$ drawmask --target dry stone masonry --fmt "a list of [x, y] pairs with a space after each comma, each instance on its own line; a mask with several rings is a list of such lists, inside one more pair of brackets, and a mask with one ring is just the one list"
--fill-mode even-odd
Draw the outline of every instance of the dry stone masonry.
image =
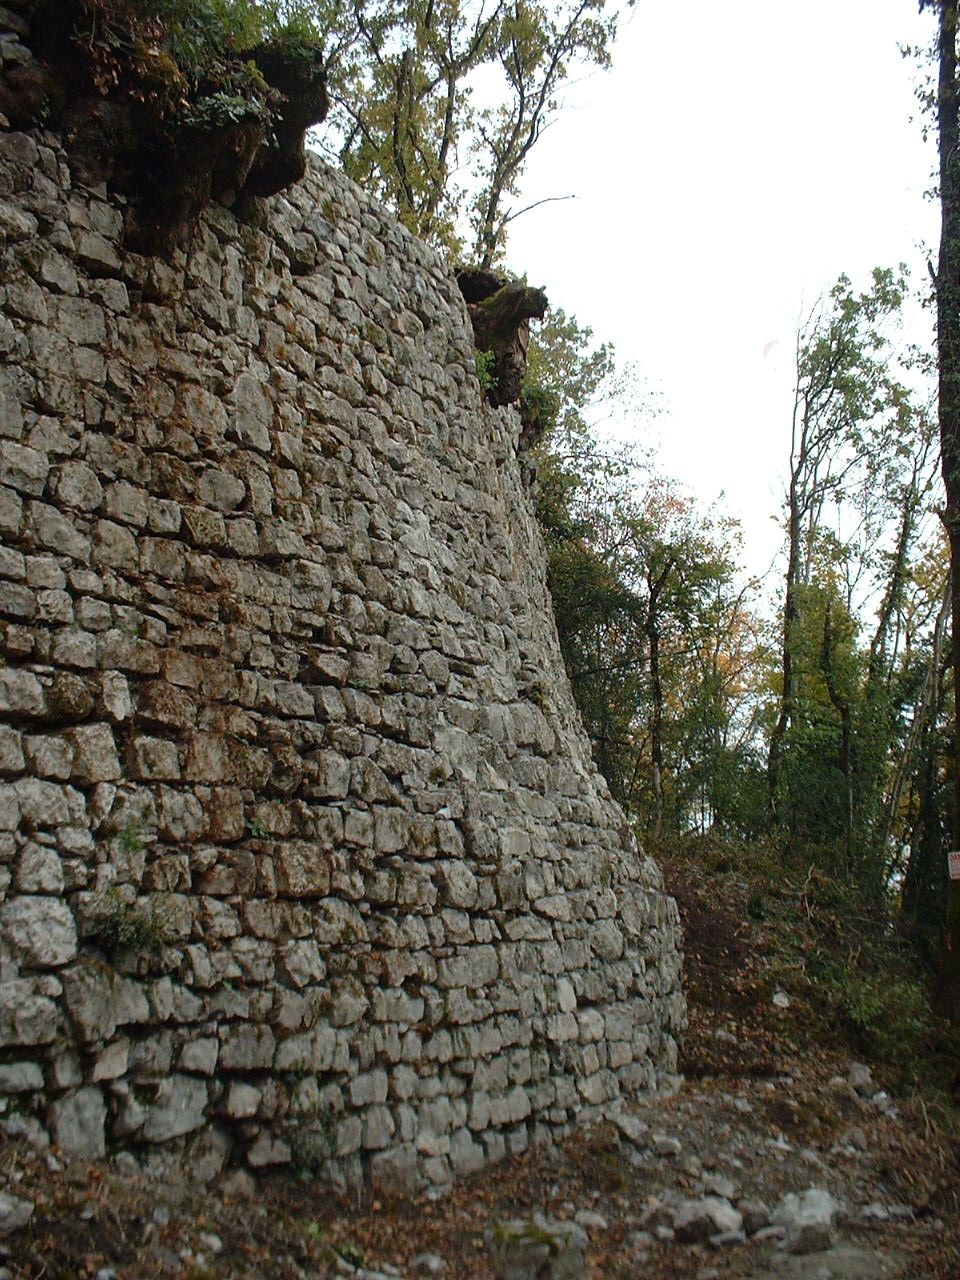
[[517, 414], [483, 402], [464, 302], [444, 263], [341, 177], [313, 165], [301, 185], [244, 213], [210, 210], [188, 248], [163, 261], [123, 250], [121, 203], [74, 181], [55, 135], [5, 131], [0, 131], [0, 1101], [6, 1128], [90, 1157], [123, 1147], [154, 1163], [186, 1159], [199, 1178], [244, 1160], [253, 1168], [292, 1162], [326, 1176], [440, 1184], [672, 1080], [681, 1017], [677, 913], [594, 769], [563, 675], [536, 529], [516, 458]]

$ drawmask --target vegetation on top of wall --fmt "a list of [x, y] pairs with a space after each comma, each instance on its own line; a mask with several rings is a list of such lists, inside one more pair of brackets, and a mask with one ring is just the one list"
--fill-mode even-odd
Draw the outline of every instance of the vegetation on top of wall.
[[302, 177], [305, 161], [303, 143], [304, 130], [324, 117], [327, 107], [319, 34], [294, 4], [229, 0], [32, 0], [29, 9], [34, 50], [45, 68], [47, 86], [42, 104], [30, 101], [35, 119], [20, 122], [58, 125], [70, 149], [77, 178], [90, 184], [106, 181], [133, 198], [133, 216], [128, 225], [128, 240], [144, 251], [165, 252], [186, 239], [204, 205], [215, 199], [231, 204], [241, 192], [267, 196]]
[[270, 91], [249, 52], [269, 39], [285, 42], [289, 33], [301, 50], [305, 47], [306, 29], [279, 26], [276, 11], [248, 0], [164, 0], [149, 5], [142, 0], [67, 0], [67, 4], [44, 0], [33, 0], [28, 9], [35, 26], [35, 43], [78, 88], [92, 88], [104, 96], [121, 97], [138, 103], [158, 119], [186, 119], [208, 110], [208, 100], [223, 95], [236, 97], [256, 116], [266, 110]]

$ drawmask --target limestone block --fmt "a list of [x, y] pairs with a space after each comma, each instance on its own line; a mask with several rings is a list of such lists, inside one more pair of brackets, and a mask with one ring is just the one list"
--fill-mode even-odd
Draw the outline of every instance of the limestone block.
[[841, 1206], [824, 1188], [810, 1187], [799, 1193], [787, 1193], [770, 1214], [771, 1225], [783, 1227], [785, 1234], [781, 1247], [787, 1252], [794, 1254], [803, 1254], [830, 1249], [835, 1240], [834, 1221]]
[[84, 784], [91, 784], [118, 779], [123, 776], [111, 725], [104, 723], [77, 726], [67, 731], [66, 736], [73, 748], [72, 780]]
[[146, 1141], [163, 1142], [196, 1130], [203, 1124], [208, 1100], [208, 1088], [205, 1082], [195, 1077], [181, 1074], [173, 1074], [158, 1082], [155, 1101], [148, 1106], [142, 1133]]
[[102, 1159], [105, 1154], [105, 1138], [106, 1106], [100, 1089], [90, 1087], [79, 1089], [51, 1103], [50, 1108], [50, 1128], [55, 1142], [67, 1155], [87, 1159]]
[[63, 463], [56, 469], [54, 483], [57, 500], [65, 506], [83, 512], [94, 512], [100, 507], [104, 497], [104, 491], [96, 472], [85, 463], [80, 461], [70, 460]]
[[142, 488], [123, 481], [118, 481], [108, 485], [105, 491], [104, 506], [105, 513], [112, 520], [131, 525], [139, 529], [146, 527], [148, 520], [149, 503], [147, 491]]
[[282, 945], [279, 957], [280, 971], [285, 978], [298, 988], [318, 983], [326, 974], [326, 967], [316, 942], [312, 940], [290, 940]]
[[15, 869], [14, 884], [17, 892], [27, 894], [44, 894], [57, 895], [62, 894], [64, 887], [64, 875], [62, 862], [57, 850], [28, 840], [22, 850]]
[[234, 1119], [251, 1118], [256, 1116], [262, 1097], [261, 1090], [249, 1084], [234, 1081], [230, 1084], [225, 1105], [227, 1115]]
[[8, 724], [0, 724], [0, 773], [21, 773], [28, 766], [23, 754], [23, 738], [17, 730]]
[[[97, 643], [95, 635], [87, 631], [79, 630], [72, 625], [68, 628], [55, 633], [53, 645], [52, 658], [55, 664], [85, 669], [90, 669], [96, 666], [97, 656]], [[73, 620], [72, 616], [66, 620], [72, 624]]]
[[216, 1071], [220, 1045], [218, 1038], [211, 1036], [201, 1036], [187, 1041], [181, 1050], [177, 1065], [179, 1070], [210, 1076]]
[[31, 501], [27, 509], [27, 522], [28, 528], [37, 545], [67, 556], [85, 565], [90, 563], [92, 539], [85, 533], [80, 531], [74, 522], [69, 520], [54, 507], [37, 501]]
[[[141, 572], [171, 582], [182, 581], [186, 574], [186, 552], [182, 545], [167, 537], [144, 537], [139, 542], [139, 566]], [[180, 509], [177, 507], [177, 528], [180, 524]]]
[[53, 1000], [42, 994], [34, 980], [15, 978], [6, 980], [0, 986], [0, 1042], [9, 1046], [21, 1045], [28, 1046], [48, 1044], [56, 1039], [60, 1029], [58, 1009]]
[[121, 675], [119, 671], [104, 671], [100, 678], [101, 704], [112, 721], [121, 722], [133, 715], [133, 701], [131, 697], [131, 687], [126, 677]]
[[77, 936], [75, 922], [67, 904], [56, 898], [36, 895], [24, 895], [0, 905], [0, 931], [8, 943], [21, 958], [24, 965], [39, 968], [57, 968], [69, 962], [77, 954]]
[[113, 1138], [122, 1139], [137, 1134], [143, 1127], [147, 1114], [147, 1107], [139, 1099], [126, 1081], [121, 1080], [111, 1083], [110, 1090], [113, 1107], [113, 1115], [111, 1127]]
[[160, 790], [159, 825], [158, 833], [161, 839], [174, 843], [192, 843], [203, 836], [205, 826], [205, 817], [202, 805], [198, 797], [192, 794], [178, 791], [162, 786]]
[[37, 610], [37, 621], [48, 625], [55, 624], [69, 625], [74, 621], [71, 597], [67, 592], [55, 589], [44, 589], [38, 591], [36, 596]]
[[534, 899], [532, 903], [533, 910], [549, 919], [568, 923], [573, 917], [573, 905], [568, 894], [549, 894]]
[[451, 1166], [456, 1176], [461, 1177], [466, 1176], [482, 1168], [485, 1162], [485, 1155], [483, 1145], [476, 1141], [467, 1127], [462, 1127], [451, 1135], [449, 1156]]
[[601, 920], [590, 930], [590, 945], [597, 956], [603, 961], [610, 962], [620, 959], [624, 952], [624, 942], [622, 932], [612, 920]]
[[421, 996], [412, 996], [402, 990], [378, 989], [372, 993], [372, 1012], [375, 1020], [394, 1022], [404, 1025], [416, 1025], [424, 1018], [425, 1002]]
[[[7, 538], [18, 538], [20, 530], [20, 523], [23, 519], [23, 501], [19, 494], [7, 485], [0, 484], [0, 533]], [[3, 394], [3, 388], [0, 388], [0, 432], [5, 422], [9, 422], [9, 416], [4, 407]]]
[[77, 297], [63, 297], [56, 302], [56, 325], [60, 332], [69, 334], [72, 342], [78, 345], [97, 347], [102, 346], [106, 337], [106, 323], [103, 308], [93, 300]]
[[116, 1032], [118, 1013], [116, 999], [119, 978], [111, 966], [87, 960], [73, 967], [63, 975], [66, 1008], [83, 1041], [110, 1040]]
[[121, 1039], [114, 1042], [98, 1053], [92, 1064], [90, 1075], [91, 1082], [95, 1083], [105, 1080], [113, 1080], [123, 1076], [127, 1071], [129, 1055], [129, 1041]]
[[152, 533], [159, 535], [173, 535], [179, 533], [182, 523], [182, 511], [179, 503], [167, 498], [160, 498], [153, 495], [148, 516], [148, 524]]
[[240, 374], [227, 403], [230, 416], [229, 433], [244, 446], [268, 455], [271, 446], [270, 435], [274, 412], [273, 407], [260, 381], [251, 373], [245, 372]]
[[131, 743], [128, 755], [128, 766], [132, 777], [143, 781], [160, 780], [167, 781], [179, 779], [181, 774], [177, 743], [168, 740], [152, 737], [135, 737]]
[[375, 1105], [365, 1108], [362, 1114], [362, 1147], [366, 1150], [379, 1150], [389, 1146], [396, 1131], [396, 1125], [389, 1106]]
[[33, 1062], [20, 1062], [0, 1065], [0, 1094], [31, 1092], [42, 1090], [44, 1086], [44, 1077], [41, 1064]]
[[112, 568], [129, 572], [138, 564], [137, 542], [130, 529], [111, 520], [97, 520], [95, 525], [96, 543], [93, 549], [93, 562], [101, 568]]
[[205, 506], [225, 514], [232, 512], [245, 500], [247, 490], [243, 480], [230, 472], [216, 468], [209, 468], [201, 474], [196, 495]]
[[461, 861], [443, 861], [436, 863], [436, 873], [441, 889], [441, 899], [453, 906], [469, 910], [477, 904], [478, 896], [477, 878], [468, 866]]
[[3, 666], [0, 670], [0, 712], [12, 716], [40, 716], [44, 709], [44, 695], [42, 686], [34, 673], [20, 668]]
[[183, 530], [190, 544], [198, 549], [221, 549], [227, 545], [227, 534], [225, 522], [221, 513], [204, 507], [189, 505], [184, 505], [181, 510]]
[[290, 1146], [286, 1142], [263, 1131], [248, 1150], [246, 1156], [247, 1162], [254, 1168], [260, 1168], [273, 1165], [288, 1164], [292, 1158], [292, 1152]]
[[117, 272], [121, 267], [121, 260], [114, 246], [98, 231], [81, 227], [74, 234], [77, 262], [85, 268], [98, 274], [102, 272]]
[[85, 720], [94, 708], [94, 697], [88, 682], [71, 672], [62, 670], [55, 673], [51, 685], [45, 692], [45, 718], [57, 724], [65, 724]]
[[[37, 218], [32, 214], [20, 209], [16, 204], [3, 200], [0, 204], [0, 236], [9, 241], [18, 241], [28, 238], [36, 233], [38, 226]], [[28, 35], [28, 30], [23, 30], [18, 33], [24, 36]]]
[[469, 989], [483, 988], [495, 983], [499, 974], [499, 963], [496, 951], [492, 946], [474, 946], [438, 963], [438, 985], [443, 988], [450, 987], [463, 987]]
[[98, 666], [102, 669], [115, 669], [122, 672], [132, 672], [139, 675], [155, 675], [159, 668], [159, 656], [155, 646], [143, 638], [118, 629], [111, 629], [101, 634], [98, 640]]
[[349, 1091], [351, 1102], [354, 1106], [363, 1107], [376, 1103], [385, 1103], [388, 1093], [388, 1079], [386, 1071], [379, 1069], [373, 1071], [359, 1074], [350, 1081]]
[[351, 763], [347, 757], [337, 752], [329, 751], [320, 751], [311, 758], [311, 784], [314, 794], [319, 798], [345, 798], [350, 791]]
[[341, 1043], [335, 1030], [331, 1027], [317, 1026], [308, 1032], [293, 1035], [278, 1044], [274, 1066], [277, 1071], [292, 1070], [307, 1070], [321, 1072], [342, 1068], [346, 1063], [339, 1060], [347, 1058], [341, 1051]]
[[355, 980], [345, 979], [338, 984], [332, 996], [329, 1019], [332, 1026], [340, 1027], [353, 1025], [363, 1017], [369, 1005], [368, 998], [359, 984]]
[[588, 1008], [578, 1012], [577, 1016], [580, 1029], [580, 1040], [586, 1042], [598, 1042], [604, 1040], [605, 1026], [603, 1015], [598, 1009]]
[[7, 440], [0, 440], [0, 482], [21, 493], [34, 497], [40, 497], [45, 489], [50, 468], [48, 457], [39, 450]]
[[579, 1039], [579, 1027], [576, 1016], [571, 1013], [562, 1013], [546, 1017], [544, 1028], [547, 1038], [559, 1043]]
[[269, 1027], [241, 1024], [222, 1028], [219, 1064], [222, 1070], [246, 1070], [267, 1069], [273, 1066], [274, 1053], [276, 1045], [274, 1034]]
[[[15, 618], [25, 622], [31, 622], [36, 618], [39, 604], [37, 594], [29, 587], [16, 582], [0, 581], [0, 612], [9, 617]], [[10, 637], [8, 632], [7, 640], [8, 650]]]

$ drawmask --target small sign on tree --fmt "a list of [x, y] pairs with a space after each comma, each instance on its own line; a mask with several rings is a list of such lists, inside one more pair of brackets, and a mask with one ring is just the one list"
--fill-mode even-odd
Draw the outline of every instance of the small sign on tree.
[[952, 880], [960, 880], [960, 850], [947, 852], [949, 877]]

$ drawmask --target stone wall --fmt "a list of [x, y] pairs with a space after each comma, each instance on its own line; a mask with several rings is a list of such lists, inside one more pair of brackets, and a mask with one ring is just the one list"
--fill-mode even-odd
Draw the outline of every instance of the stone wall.
[[341, 177], [313, 165], [303, 184], [237, 218], [213, 209], [189, 249], [164, 262], [123, 251], [120, 203], [75, 183], [54, 135], [0, 132], [0, 663], [0, 1103], [7, 1128], [91, 1157], [122, 1146], [153, 1160], [186, 1157], [201, 1178], [242, 1159], [254, 1167], [293, 1161], [329, 1176], [440, 1183], [671, 1080], [681, 1017], [677, 913], [593, 767], [564, 676], [544, 576], [544, 557], [516, 458], [517, 416], [483, 403], [464, 303], [442, 262]]

